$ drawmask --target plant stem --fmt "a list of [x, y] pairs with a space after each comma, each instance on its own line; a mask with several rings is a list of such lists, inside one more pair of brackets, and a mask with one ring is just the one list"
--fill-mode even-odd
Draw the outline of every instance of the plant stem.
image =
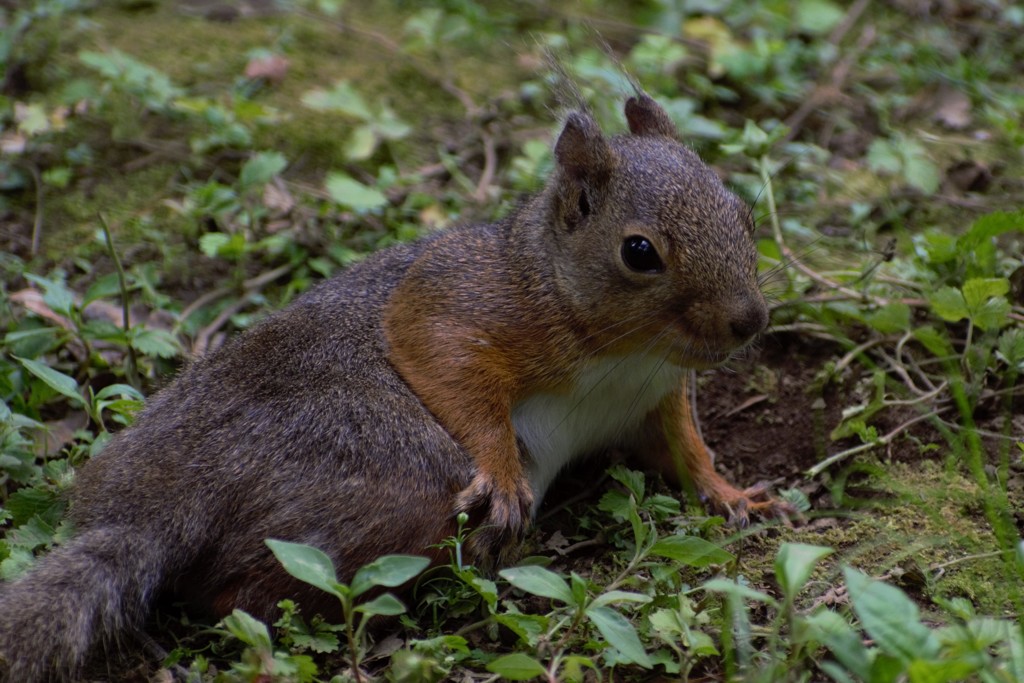
[[117, 273], [122, 303], [122, 322], [127, 341], [127, 365], [126, 372], [130, 384], [135, 388], [141, 390], [141, 382], [138, 374], [136, 352], [131, 342], [130, 331], [130, 302], [126, 278], [122, 263], [114, 247], [108, 222], [105, 216], [101, 213], [99, 219], [103, 231], [108, 252], [114, 262]]

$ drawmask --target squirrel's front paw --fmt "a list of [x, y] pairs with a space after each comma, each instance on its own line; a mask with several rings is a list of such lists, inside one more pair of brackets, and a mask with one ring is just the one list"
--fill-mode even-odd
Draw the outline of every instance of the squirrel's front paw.
[[709, 506], [716, 512], [723, 514], [732, 524], [741, 528], [748, 526], [751, 515], [764, 518], [776, 518], [791, 527], [794, 521], [802, 521], [803, 517], [797, 508], [790, 503], [774, 497], [770, 494], [770, 486], [765, 482], [760, 482], [742, 491], [730, 486], [718, 488], [708, 497]]
[[469, 513], [471, 524], [476, 527], [469, 540], [469, 550], [478, 563], [487, 565], [508, 554], [522, 538], [530, 521], [533, 502], [533, 492], [526, 479], [500, 482], [484, 473], [478, 473], [467, 488], [460, 492], [457, 501], [456, 511]]

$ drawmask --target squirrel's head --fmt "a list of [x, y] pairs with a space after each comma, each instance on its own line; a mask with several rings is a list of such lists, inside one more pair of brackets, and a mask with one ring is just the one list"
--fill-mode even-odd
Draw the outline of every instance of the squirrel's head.
[[768, 311], [757, 278], [757, 253], [751, 234], [754, 228], [749, 207], [725, 187], [717, 175], [677, 139], [677, 132], [667, 113], [646, 94], [629, 99], [624, 108], [630, 133], [606, 139], [588, 114], [570, 113], [554, 149], [558, 168], [548, 187], [550, 243], [557, 280], [574, 306], [575, 317], [586, 324], [594, 348], [664, 355], [679, 365], [698, 367], [717, 365], [767, 327]]

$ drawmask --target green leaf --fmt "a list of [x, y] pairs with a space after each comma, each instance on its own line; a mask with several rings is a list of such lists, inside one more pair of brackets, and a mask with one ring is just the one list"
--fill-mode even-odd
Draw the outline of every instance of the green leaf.
[[570, 577], [570, 586], [573, 597], [573, 602], [572, 604], [581, 608], [587, 604], [588, 586], [586, 580], [575, 572], [571, 572]]
[[969, 679], [971, 674], [977, 671], [979, 667], [967, 661], [948, 658], [934, 661], [926, 660], [914, 660], [909, 666], [907, 672], [910, 683], [950, 683], [954, 681], [964, 681]]
[[413, 130], [411, 126], [400, 119], [398, 117], [393, 110], [386, 106], [382, 106], [380, 112], [376, 118], [372, 123], [373, 129], [377, 135], [386, 140], [401, 140], [408, 136]]
[[1016, 367], [1024, 370], [1024, 328], [1020, 327], [1012, 327], [1001, 334], [997, 343], [997, 349], [1001, 360], [1011, 367]]
[[[540, 636], [548, 630], [551, 621], [547, 616], [539, 615], [530, 615], [509, 611], [511, 612], [495, 614], [493, 618], [495, 622], [507, 628], [525, 643], [532, 647], [536, 645]], [[513, 604], [510, 609], [515, 609]]]
[[941, 177], [938, 169], [934, 162], [927, 158], [922, 149], [919, 154], [909, 154], [904, 161], [903, 174], [909, 185], [928, 195], [934, 194], [939, 188]]
[[873, 172], [898, 173], [902, 167], [902, 161], [900, 156], [893, 143], [883, 138], [875, 138], [869, 146], [866, 158], [869, 167]]
[[387, 587], [397, 587], [407, 582], [422, 572], [430, 564], [430, 560], [425, 557], [408, 555], [385, 555], [364, 566], [358, 570], [352, 580], [351, 585], [354, 597], [360, 595], [371, 588], [380, 586]]
[[206, 256], [212, 258], [216, 257], [222, 248], [226, 246], [230, 241], [231, 237], [225, 233], [219, 232], [210, 232], [201, 236], [199, 240], [199, 247], [201, 252]]
[[621, 465], [616, 465], [608, 470], [608, 474], [614, 479], [625, 486], [632, 494], [637, 502], [644, 499], [645, 488], [644, 473], [629, 469]]
[[9, 545], [23, 548], [32, 551], [44, 546], [48, 546], [54, 542], [56, 532], [54, 527], [46, 522], [39, 515], [33, 515], [29, 520], [20, 526], [8, 532], [5, 538]]
[[182, 351], [181, 347], [176, 337], [168, 331], [155, 328], [133, 327], [130, 334], [130, 340], [131, 346], [142, 354], [162, 358], [174, 358], [180, 355]]
[[58, 524], [65, 507], [63, 502], [58, 493], [48, 489], [24, 487], [9, 495], [4, 508], [10, 513], [15, 525], [25, 524], [33, 517], [37, 515], [44, 521], [53, 526]]
[[732, 561], [736, 558], [727, 551], [703, 539], [693, 536], [674, 535], [658, 540], [650, 549], [651, 554], [667, 558], [694, 567], [704, 567], [716, 564], [724, 564]]
[[929, 352], [938, 357], [943, 358], [954, 356], [954, 351], [947, 337], [943, 334], [934, 328], [929, 326], [914, 329], [914, 336]]
[[326, 183], [326, 188], [333, 201], [341, 205], [346, 206], [358, 212], [371, 211], [385, 207], [389, 203], [387, 197], [380, 191], [362, 184], [343, 173], [335, 172], [329, 174]]
[[239, 184], [242, 190], [259, 188], [263, 186], [284, 170], [287, 165], [287, 160], [281, 152], [271, 151], [254, 154], [242, 167], [239, 178]]
[[144, 396], [138, 389], [126, 384], [113, 384], [103, 388], [96, 394], [96, 398], [100, 400], [105, 400], [116, 396], [121, 397], [127, 397], [135, 400], [141, 402], [145, 400]]
[[249, 646], [262, 650], [270, 650], [272, 642], [266, 625], [240, 609], [236, 609], [222, 620], [224, 627], [235, 637]]
[[81, 305], [83, 309], [94, 301], [105, 298], [119, 296], [121, 292], [118, 273], [114, 272], [106, 275], [96, 280], [86, 291]]
[[485, 601], [489, 606], [493, 607], [497, 603], [498, 597], [497, 585], [492, 581], [483, 577], [473, 576], [466, 581]]
[[535, 659], [523, 653], [514, 653], [497, 658], [488, 664], [486, 668], [489, 672], [497, 674], [508, 680], [528, 680], [545, 675], [546, 671], [542, 664]]
[[775, 572], [777, 580], [787, 598], [793, 600], [806, 583], [812, 572], [819, 561], [833, 552], [832, 548], [798, 543], [783, 543], [778, 552], [775, 562]]
[[304, 105], [315, 110], [337, 112], [344, 114], [364, 122], [369, 122], [374, 119], [374, 115], [364, 99], [346, 79], [336, 83], [331, 90], [317, 89], [311, 90], [303, 95], [301, 100]]
[[406, 609], [405, 605], [390, 593], [386, 593], [356, 607], [355, 611], [364, 613], [371, 616], [396, 616], [405, 613]]
[[609, 607], [597, 606], [586, 609], [586, 615], [597, 628], [607, 643], [617, 650], [627, 660], [649, 669], [652, 664], [641, 642], [633, 625], [623, 616]]
[[378, 143], [378, 137], [371, 125], [363, 125], [355, 128], [352, 132], [345, 146], [344, 152], [346, 159], [353, 161], [359, 161], [367, 159], [373, 154], [377, 147]]
[[14, 356], [24, 368], [47, 385], [79, 406], [85, 406], [85, 401], [78, 391], [78, 386], [75, 379], [56, 370], [38, 361]]
[[617, 602], [629, 602], [645, 604], [652, 601], [652, 597], [642, 594], [618, 590], [615, 590], [603, 593], [591, 602], [590, 608], [605, 606]]
[[337, 580], [334, 566], [331, 560], [323, 551], [308, 545], [266, 538], [265, 542], [287, 573], [299, 580], [338, 597], [342, 597], [341, 587]]
[[1008, 670], [1011, 680], [1024, 680], [1024, 632], [1018, 622], [1010, 625], [1009, 632], [1003, 652]]
[[627, 521], [631, 510], [635, 509], [635, 502], [631, 495], [619, 490], [609, 490], [603, 494], [598, 504], [598, 508], [602, 511], [610, 514], [618, 521]]
[[865, 646], [862, 638], [849, 622], [835, 612], [825, 609], [820, 609], [814, 613], [804, 618], [804, 623], [808, 637], [826, 646], [845, 668], [864, 681], [870, 680], [870, 673], [874, 652]]
[[56, 313], [65, 316], [71, 316], [75, 298], [73, 292], [60, 282], [40, 277], [30, 273], [25, 273], [24, 278], [43, 288], [44, 293], [43, 299], [47, 306]]
[[1010, 284], [1008, 278], [974, 278], [966, 280], [962, 287], [963, 297], [968, 308], [975, 309], [985, 304], [990, 297], [1003, 297], [1010, 291]]
[[971, 227], [958, 241], [958, 245], [963, 251], [968, 252], [972, 251], [983, 243], [989, 242], [996, 236], [1013, 231], [1024, 232], [1024, 210], [1013, 212], [1006, 212], [1000, 211], [989, 213], [975, 220]]
[[769, 595], [734, 581], [723, 579], [712, 579], [703, 583], [700, 587], [707, 591], [729, 595], [735, 595], [742, 599], [753, 600], [774, 606], [778, 604], [776, 600]]
[[499, 575], [517, 588], [531, 594], [556, 600], [568, 604], [575, 604], [573, 594], [567, 582], [559, 575], [542, 567], [531, 565], [502, 570]]
[[818, 35], [831, 31], [844, 17], [847, 12], [829, 0], [801, 0], [796, 9], [796, 17], [797, 25], [805, 32]]
[[992, 298], [987, 301], [976, 309], [972, 311], [971, 320], [977, 327], [987, 331], [1000, 329], [1007, 324], [1011, 306], [1009, 302], [1006, 298]]
[[911, 309], [907, 304], [900, 302], [892, 302], [865, 316], [866, 322], [874, 329], [884, 334], [892, 334], [909, 330], [911, 322]]
[[22, 105], [23, 109], [18, 124], [18, 131], [30, 137], [47, 131], [51, 129], [50, 121], [44, 108], [41, 104], [36, 103], [32, 104]]
[[954, 287], [945, 286], [928, 295], [928, 299], [933, 311], [944, 320], [951, 322], [956, 322], [970, 315], [967, 305], [962, 292]]
[[906, 665], [917, 658], [934, 658], [938, 655], [939, 643], [934, 634], [920, 621], [918, 608], [908, 596], [896, 587], [872, 579], [858, 570], [846, 567], [844, 574], [853, 607], [864, 629], [876, 642], [882, 650]]
[[840, 665], [833, 661], [817, 662], [818, 668], [832, 679], [836, 683], [856, 683], [855, 679]]

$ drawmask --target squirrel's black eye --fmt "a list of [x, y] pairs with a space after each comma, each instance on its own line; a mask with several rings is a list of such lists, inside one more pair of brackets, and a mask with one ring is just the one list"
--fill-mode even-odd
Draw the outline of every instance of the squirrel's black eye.
[[622, 247], [622, 260], [633, 271], [652, 274], [664, 271], [664, 265], [655, 247], [648, 239], [637, 235], [626, 237]]

